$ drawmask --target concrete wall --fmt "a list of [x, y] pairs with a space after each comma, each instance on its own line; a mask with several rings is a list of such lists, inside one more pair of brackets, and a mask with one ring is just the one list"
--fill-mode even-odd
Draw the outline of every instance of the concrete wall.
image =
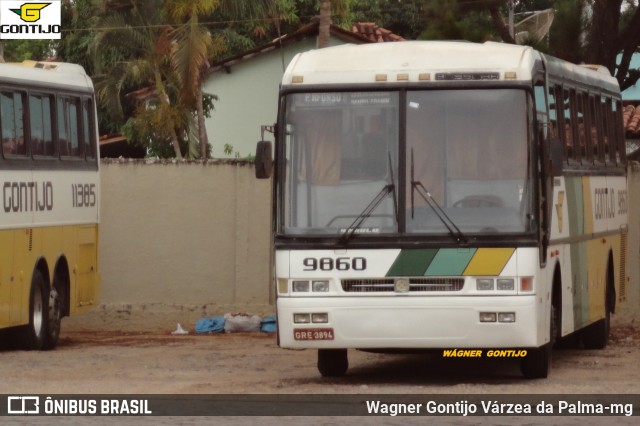
[[634, 322], [637, 326], [640, 322], [640, 164], [636, 163], [631, 163], [628, 169], [629, 173], [628, 178], [629, 202], [629, 222], [628, 255], [627, 274], [629, 278], [627, 298], [626, 305], [622, 307], [618, 313], [612, 318], [629, 322]]
[[95, 325], [124, 328], [135, 319], [133, 327], [166, 329], [179, 321], [190, 325], [201, 316], [243, 311], [263, 314], [272, 313], [270, 277], [270, 210], [271, 182], [255, 179], [252, 163], [224, 160], [203, 163], [194, 162], [129, 160], [103, 160], [101, 166], [101, 193], [100, 264], [102, 279], [100, 306], [87, 316], [77, 321], [84, 323], [89, 320]]
[[[221, 315], [227, 312], [243, 312], [261, 314], [275, 313], [270, 267], [271, 186], [269, 181], [255, 179], [252, 164], [244, 161], [220, 160], [205, 163], [195, 162], [129, 160], [102, 160], [101, 173], [102, 183], [100, 245], [100, 265], [102, 276], [100, 306], [88, 314], [64, 321], [93, 328], [120, 329], [175, 329], [176, 321], [191, 329], [199, 317], [210, 315]], [[640, 166], [636, 163], [629, 167], [629, 215], [630, 219], [627, 302], [614, 317], [614, 321], [640, 322]]]

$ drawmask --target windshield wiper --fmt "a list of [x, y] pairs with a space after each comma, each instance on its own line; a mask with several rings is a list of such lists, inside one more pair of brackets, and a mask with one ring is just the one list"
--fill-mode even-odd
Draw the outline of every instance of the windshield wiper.
[[340, 239], [340, 243], [345, 244], [350, 240], [366, 219], [368, 219], [388, 194], [393, 194], [394, 212], [394, 217], [397, 222], [398, 213], [397, 208], [397, 202], [395, 190], [395, 185], [393, 179], [393, 170], [391, 158], [391, 153], [388, 154], [389, 180], [391, 182], [384, 186], [381, 190], [363, 211], [358, 216], [350, 226], [346, 228]]
[[415, 179], [414, 160], [414, 152], [412, 148], [411, 153], [411, 208], [412, 220], [414, 217], [414, 193], [417, 191], [420, 196], [426, 201], [429, 206], [444, 225], [452, 236], [458, 243], [467, 241], [466, 237], [458, 227], [440, 206], [421, 182]]

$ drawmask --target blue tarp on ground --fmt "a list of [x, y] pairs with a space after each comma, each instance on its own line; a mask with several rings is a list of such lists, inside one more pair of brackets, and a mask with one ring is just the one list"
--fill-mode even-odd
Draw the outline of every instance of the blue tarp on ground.
[[222, 317], [208, 317], [206, 318], [202, 318], [197, 321], [195, 328], [196, 333], [206, 334], [209, 333], [220, 333], [224, 332], [225, 319]]

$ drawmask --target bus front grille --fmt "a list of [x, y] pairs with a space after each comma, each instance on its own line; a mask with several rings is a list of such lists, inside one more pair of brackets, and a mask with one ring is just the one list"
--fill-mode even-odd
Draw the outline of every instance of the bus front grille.
[[[464, 287], [464, 278], [424, 278], [407, 278], [402, 280], [409, 282], [409, 292], [436, 292], [459, 291]], [[345, 279], [341, 281], [342, 289], [346, 292], [395, 292], [397, 279], [391, 278], [382, 278], [378, 279]]]

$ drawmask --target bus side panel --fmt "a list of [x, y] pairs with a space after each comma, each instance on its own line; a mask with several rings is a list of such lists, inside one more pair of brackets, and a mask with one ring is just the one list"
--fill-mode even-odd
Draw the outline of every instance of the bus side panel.
[[73, 305], [81, 309], [86, 306], [90, 306], [95, 305], [98, 294], [98, 281], [97, 248], [98, 244], [97, 237], [97, 226], [83, 226], [78, 228], [78, 256], [76, 274], [77, 272], [77, 303]]
[[11, 325], [12, 290], [15, 292], [13, 285], [13, 247], [14, 232], [9, 230], [2, 230], [0, 233], [0, 329]]
[[610, 198], [613, 203], [612, 212], [613, 218], [608, 220], [609, 228], [621, 231], [615, 240], [611, 240], [611, 248], [613, 253], [614, 275], [616, 303], [624, 303], [626, 299], [628, 279], [626, 266], [628, 257], [627, 247], [628, 229], [628, 189], [626, 177], [618, 176], [607, 177], [607, 184], [614, 192], [614, 196]]
[[552, 240], [565, 242], [549, 247], [550, 260], [559, 259], [562, 276], [562, 336], [578, 330], [604, 318], [605, 314], [605, 294], [609, 253], [613, 255], [614, 281], [617, 299], [621, 301], [624, 297], [626, 279], [626, 247], [627, 217], [627, 199], [626, 180], [623, 176], [606, 177], [572, 176], [563, 178], [557, 178], [554, 190], [554, 203], [552, 211]]

